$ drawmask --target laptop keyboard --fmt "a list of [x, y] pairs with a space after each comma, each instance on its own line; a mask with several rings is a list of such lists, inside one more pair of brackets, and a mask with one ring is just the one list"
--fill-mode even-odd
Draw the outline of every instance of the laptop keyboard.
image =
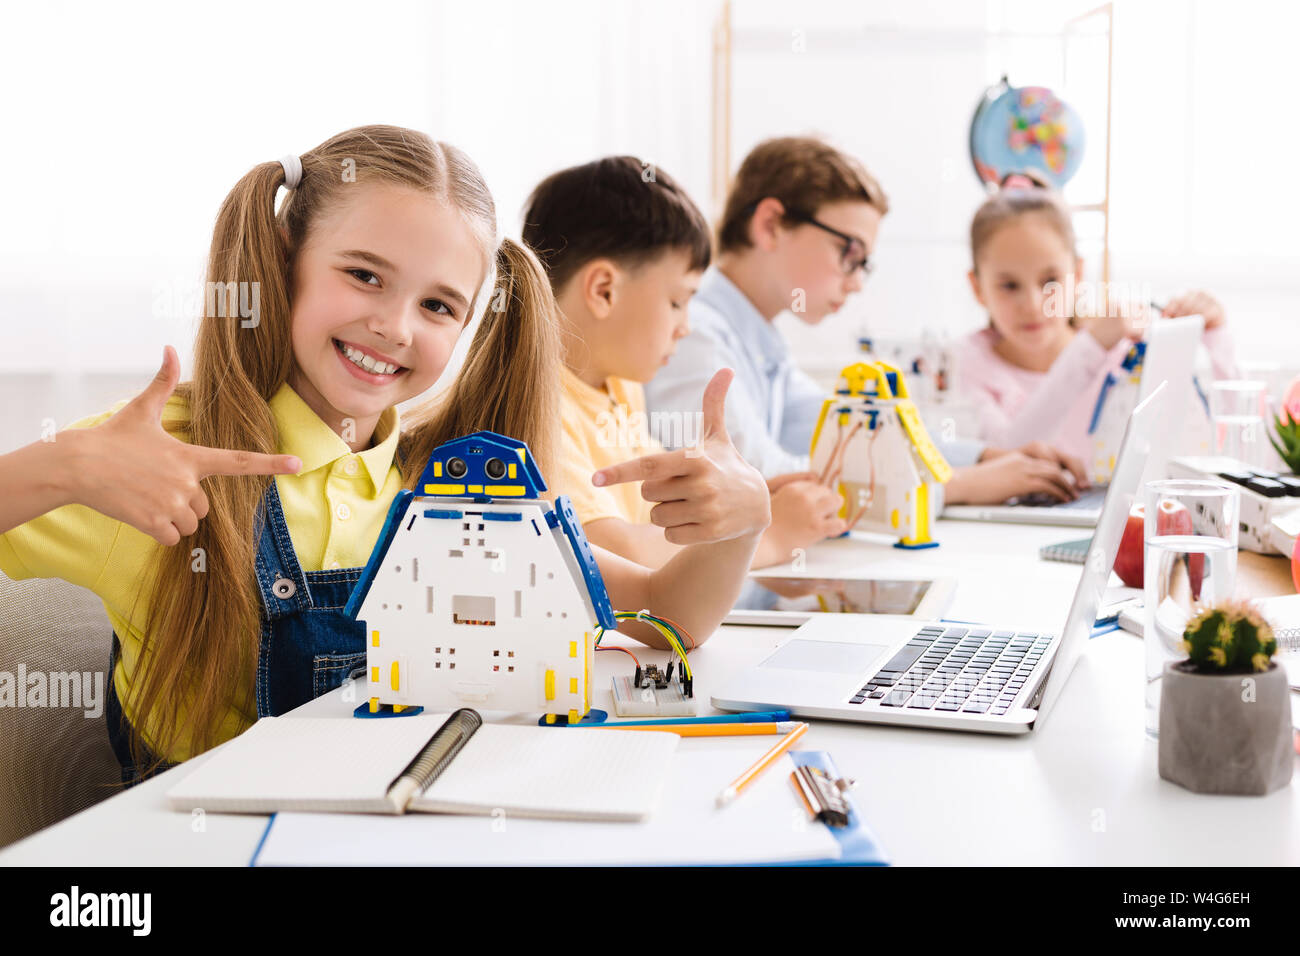
[[853, 705], [876, 699], [884, 707], [997, 715], [1005, 714], [1051, 643], [1052, 635], [977, 628], [931, 625], [920, 630], [849, 700]]
[[1106, 491], [1105, 487], [1094, 487], [1082, 492], [1074, 501], [1062, 502], [1049, 495], [1027, 495], [1015, 500], [1016, 504], [1035, 507], [1068, 510], [1100, 510], [1104, 502]]

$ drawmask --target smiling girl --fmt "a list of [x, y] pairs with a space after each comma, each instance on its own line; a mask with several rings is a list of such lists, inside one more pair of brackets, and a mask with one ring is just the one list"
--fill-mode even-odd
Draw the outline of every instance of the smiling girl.
[[[1082, 286], [1082, 262], [1075, 250], [1075, 237], [1069, 211], [1057, 193], [1027, 175], [1015, 175], [976, 212], [970, 230], [972, 265], [968, 278], [976, 299], [988, 312], [989, 326], [966, 337], [958, 351], [957, 388], [972, 400], [979, 413], [980, 437], [995, 444], [1016, 445], [1034, 441], [1049, 442], [1067, 454], [1087, 461], [1092, 450], [1087, 428], [1105, 375], [1120, 365], [1147, 318], [1145, 308], [1130, 312], [1119, 308], [1091, 318], [1071, 316], [1072, 308], [1058, 308], [1054, 290]], [[1160, 311], [1165, 318], [1201, 313], [1205, 319], [1204, 343], [1210, 353], [1216, 378], [1232, 377], [1234, 364], [1232, 344], [1221, 305], [1208, 293], [1196, 291], [1174, 297]]]
[[[9, 577], [57, 576], [89, 588], [103, 600], [114, 630], [113, 677], [106, 709], [109, 735], [128, 783], [233, 737], [260, 717], [281, 714], [341, 684], [365, 658], [362, 627], [342, 613], [399, 489], [413, 487], [433, 448], [453, 438], [485, 428], [526, 441], [546, 475], [554, 460], [560, 357], [553, 296], [534, 255], [510, 240], [498, 241], [494, 203], [478, 171], [464, 153], [408, 129], [372, 126], [346, 131], [299, 157], [257, 165], [235, 186], [219, 211], [206, 275], [210, 283], [257, 283], [261, 313], [253, 324], [209, 314], [200, 321], [193, 379], [178, 386], [179, 362], [169, 347], [155, 381], [134, 400], [6, 457], [22, 461], [24, 479], [0, 464], [0, 487], [13, 502], [1, 510], [0, 567]], [[661, 476], [682, 475], [676, 533], [691, 544], [676, 561], [655, 572], [595, 549], [612, 599], [617, 607], [648, 607], [679, 621], [700, 640], [714, 630], [738, 593], [759, 535], [769, 520], [766, 488], [720, 432], [693, 457], [654, 463]], [[449, 390], [399, 422], [397, 404], [422, 395], [437, 381], [481, 300], [486, 304], [463, 366]], [[719, 418], [729, 376], [720, 375], [708, 398]], [[281, 185], [288, 191], [278, 213], [274, 204]]]

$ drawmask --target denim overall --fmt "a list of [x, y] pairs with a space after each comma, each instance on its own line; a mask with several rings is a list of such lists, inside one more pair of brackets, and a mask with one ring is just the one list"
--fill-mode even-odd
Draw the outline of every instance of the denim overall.
[[[366, 655], [363, 624], [345, 616], [343, 610], [364, 568], [360, 567], [304, 572], [299, 564], [283, 514], [275, 480], [270, 481], [263, 502], [261, 529], [256, 560], [256, 577], [262, 603], [256, 679], [257, 717], [278, 716], [339, 686], [355, 669], [364, 669]], [[121, 766], [124, 785], [130, 786], [154, 775], [137, 771], [130, 758], [129, 735], [112, 677], [120, 644], [114, 632], [105, 712], [110, 742]], [[176, 764], [163, 763], [154, 773], [169, 769]]]

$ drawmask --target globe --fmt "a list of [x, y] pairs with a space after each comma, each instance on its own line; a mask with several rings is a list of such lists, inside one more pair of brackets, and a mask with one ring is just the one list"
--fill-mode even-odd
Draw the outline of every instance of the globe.
[[988, 89], [977, 107], [970, 127], [970, 153], [977, 176], [985, 183], [998, 183], [1009, 173], [1032, 169], [1037, 171], [1059, 190], [1077, 171], [1083, 158], [1085, 139], [1082, 121], [1073, 108], [1044, 86], [1011, 87], [1004, 77], [1001, 83]]

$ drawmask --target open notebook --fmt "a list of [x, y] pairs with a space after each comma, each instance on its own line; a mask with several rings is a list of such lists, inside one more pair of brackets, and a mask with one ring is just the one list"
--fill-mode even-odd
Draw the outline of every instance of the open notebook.
[[[255, 866], [359, 866], [682, 865], [788, 864], [812, 861], [843, 861], [846, 855], [827, 826], [809, 821], [789, 780], [794, 764], [787, 754], [736, 801], [719, 810], [715, 795], [768, 747], [771, 737], [749, 738], [692, 738], [684, 740], [673, 759], [661, 804], [650, 819], [642, 823], [560, 821], [511, 819], [508, 814], [490, 819], [438, 815], [278, 814], [271, 820], [253, 861]], [[874, 853], [852, 855], [849, 862], [882, 862], [884, 853], [873, 845]], [[580, 731], [591, 736], [614, 732]]]
[[670, 733], [585, 733], [562, 729], [483, 723], [474, 711], [379, 719], [273, 717], [264, 719], [223, 747], [166, 792], [167, 803], [172, 809], [254, 813], [290, 811], [398, 814], [405, 812], [488, 814], [501, 810], [512, 816], [591, 820], [642, 821], [657, 806], [679, 737]]

